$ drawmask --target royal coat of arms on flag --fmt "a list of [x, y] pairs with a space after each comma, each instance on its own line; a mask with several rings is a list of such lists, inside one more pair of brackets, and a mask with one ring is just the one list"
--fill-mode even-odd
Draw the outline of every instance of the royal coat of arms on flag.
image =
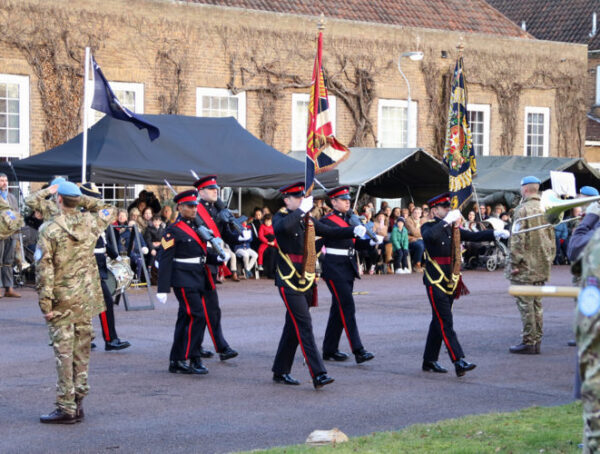
[[452, 83], [443, 160], [449, 170], [449, 190], [451, 194], [451, 209], [461, 208], [472, 197], [472, 179], [476, 171], [476, 161], [473, 149], [472, 136], [469, 124], [463, 68], [463, 57], [459, 56], [454, 70]]

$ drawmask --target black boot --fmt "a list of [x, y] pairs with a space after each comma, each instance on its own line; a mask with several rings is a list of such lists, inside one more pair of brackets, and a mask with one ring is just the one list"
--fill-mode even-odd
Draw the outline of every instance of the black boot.
[[214, 355], [215, 354], [211, 351], [203, 349], [205, 348], [200, 347], [200, 353], [199, 353], [201, 358], [212, 358]]
[[187, 363], [185, 360], [180, 360], [178, 361], [170, 361], [169, 369], [168, 369], [170, 373], [190, 374], [194, 373], [193, 372], [191, 368]]
[[475, 364], [467, 362], [462, 358], [454, 362], [456, 374], [459, 378], [460, 377], [464, 376], [467, 371], [469, 371], [473, 370], [476, 366]]
[[300, 385], [300, 382], [292, 377], [291, 375], [287, 374], [275, 374], [274, 372], [273, 377], [273, 382], [288, 385]]
[[333, 353], [327, 353], [323, 352], [323, 360], [344, 361], [346, 361], [349, 357], [348, 353], [340, 352], [339, 350]]
[[509, 347], [509, 352], [515, 354], [535, 354], [536, 352], [536, 348], [534, 344], [526, 344], [522, 343], [517, 345]]
[[317, 389], [334, 382], [333, 378], [328, 376], [327, 374], [323, 373], [313, 378], [313, 385], [315, 389]]
[[40, 416], [40, 422], [48, 424], [73, 424], [78, 422], [75, 414], [71, 415], [65, 413], [62, 409], [57, 409], [49, 414]]
[[118, 338], [116, 338], [108, 342], [105, 342], [105, 351], [121, 350], [130, 347], [131, 345], [128, 341], [124, 340], [123, 341]]
[[376, 356], [372, 353], [367, 351], [363, 348], [361, 348], [361, 349], [354, 352], [356, 363], [359, 364], [373, 359]]
[[427, 371], [439, 373], [447, 373], [448, 371], [436, 361], [423, 361], [422, 368], [422, 370], [427, 372]]
[[195, 358], [190, 361], [190, 370], [191, 368], [193, 374], [197, 374], [202, 375], [208, 374], [208, 369], [202, 364], [202, 360], [199, 358]]
[[227, 347], [227, 348], [219, 353], [220, 360], [223, 361], [233, 358], [234, 358], [238, 356], [238, 352], [229, 347]]

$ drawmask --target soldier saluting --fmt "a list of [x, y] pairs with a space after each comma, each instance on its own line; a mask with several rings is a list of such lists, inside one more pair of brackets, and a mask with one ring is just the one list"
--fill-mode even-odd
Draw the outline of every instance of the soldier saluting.
[[[328, 376], [314, 339], [309, 307], [316, 304], [314, 291], [316, 286], [314, 273], [307, 273], [303, 277], [302, 269], [305, 235], [304, 216], [313, 208], [313, 197], [304, 197], [304, 182], [299, 182], [280, 188], [286, 207], [277, 212], [273, 218], [273, 226], [279, 249], [275, 282], [286, 308], [285, 323], [272, 369], [274, 382], [289, 385], [300, 385], [299, 381], [295, 380], [290, 374], [296, 350], [299, 344], [308, 367], [315, 389], [331, 383], [335, 380]], [[313, 219], [316, 234], [328, 238], [351, 238], [355, 236], [362, 237], [366, 232], [365, 226], [349, 227], [330, 227]]]
[[179, 215], [176, 221], [168, 226], [161, 241], [161, 248], [158, 255], [158, 288], [157, 299], [165, 304], [169, 292], [172, 287], [179, 303], [179, 308], [170, 356], [169, 372], [187, 374], [207, 374], [208, 370], [203, 366], [201, 358], [201, 343], [206, 323], [204, 302], [207, 295], [216, 288], [207, 263], [218, 264], [220, 259], [207, 249], [206, 243], [198, 233], [196, 220], [197, 191], [193, 189], [181, 192], [174, 197]]
[[[355, 305], [352, 293], [355, 278], [360, 278], [357, 261], [356, 250], [369, 248], [375, 243], [371, 240], [346, 238], [342, 239], [325, 238], [323, 242], [325, 248], [325, 254], [321, 256], [322, 268], [322, 275], [332, 295], [332, 302], [323, 344], [323, 360], [345, 361], [349, 358], [348, 354], [338, 351], [338, 347], [342, 331], [346, 332], [351, 351], [355, 356], [355, 360], [359, 364], [374, 358], [373, 354], [365, 349], [361, 341], [355, 316]], [[328, 192], [333, 208], [331, 212], [319, 220], [324, 224], [333, 227], [349, 227], [352, 213], [350, 209], [350, 192], [348, 186], [340, 186]]]
[[[452, 307], [459, 280], [452, 280], [452, 224], [462, 218], [459, 210], [450, 210], [450, 193], [445, 193], [431, 199], [427, 202], [434, 216], [433, 220], [426, 223], [421, 227], [422, 234], [426, 250], [426, 265], [423, 280], [432, 310], [432, 318], [429, 329], [423, 359], [422, 370], [446, 374], [447, 370], [438, 363], [438, 359], [442, 341], [445, 343], [450, 357], [455, 366], [456, 375], [461, 377], [468, 371], [475, 369], [476, 365], [465, 361], [463, 351], [453, 327]], [[505, 230], [496, 231], [490, 230], [476, 232], [460, 229], [460, 241], [492, 241], [496, 238], [509, 238], [509, 233]]]

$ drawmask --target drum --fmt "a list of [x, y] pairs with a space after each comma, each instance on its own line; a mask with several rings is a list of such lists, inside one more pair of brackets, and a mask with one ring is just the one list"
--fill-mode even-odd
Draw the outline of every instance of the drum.
[[128, 257], [122, 257], [122, 261], [118, 261], [109, 259], [107, 261], [108, 274], [107, 285], [113, 297], [119, 294], [124, 293], [131, 284], [134, 274], [130, 266]]

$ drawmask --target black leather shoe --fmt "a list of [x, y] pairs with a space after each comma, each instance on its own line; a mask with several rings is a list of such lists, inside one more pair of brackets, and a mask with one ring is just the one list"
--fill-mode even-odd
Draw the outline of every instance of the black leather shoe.
[[233, 358], [237, 357], [238, 356], [238, 352], [229, 347], [228, 346], [225, 350], [219, 353], [220, 360], [223, 361]]
[[313, 378], [313, 385], [315, 389], [317, 389], [334, 382], [334, 379], [325, 374], [321, 374]]
[[83, 397], [76, 397], [75, 400], [77, 407], [75, 417], [76, 415], [77, 422], [81, 422], [84, 418], [85, 416], [82, 404]]
[[291, 375], [287, 374], [273, 374], [273, 381], [277, 383], [288, 385], [300, 385], [300, 382], [292, 377]]
[[430, 372], [443, 373], [447, 373], [448, 371], [436, 361], [423, 361], [422, 368], [423, 371]]
[[358, 364], [374, 359], [373, 358], [376, 356], [372, 353], [367, 351], [363, 348], [364, 349], [359, 350], [354, 353], [357, 365]]
[[193, 374], [197, 374], [202, 375], [208, 374], [208, 370], [202, 363], [201, 358], [196, 358], [198, 359], [192, 359], [190, 362], [190, 370], [191, 368]]
[[170, 361], [169, 370], [170, 373], [191, 374], [193, 373], [191, 368], [185, 361], [181, 360], [179, 361]]
[[572, 340], [568, 341], [567, 345], [571, 347], [576, 347], [577, 345], [576, 341], [575, 340]]
[[333, 353], [326, 353], [324, 352], [322, 356], [324, 360], [342, 361], [346, 361], [349, 357], [348, 353], [340, 352], [339, 350]]
[[470, 363], [461, 358], [461, 359], [458, 360], [454, 362], [456, 374], [459, 378], [460, 377], [464, 376], [466, 372], [475, 369], [476, 365], [472, 363]]
[[[96, 345], [93, 341], [91, 344], [91, 350], [95, 350], [97, 346]], [[52, 345], [51, 343], [50, 345]]]
[[533, 345], [521, 343], [521, 344], [516, 345], [509, 348], [509, 352], [515, 354], [534, 354], [536, 353], [536, 349], [535, 345]]
[[40, 422], [48, 424], [73, 424], [78, 422], [75, 414], [71, 415], [66, 413], [60, 409], [57, 409], [49, 414], [40, 416]]
[[205, 348], [200, 347], [200, 353], [199, 353], [201, 358], [212, 358], [214, 355], [215, 354], [211, 351], [203, 349]]
[[118, 338], [115, 338], [109, 342], [105, 342], [105, 351], [120, 350], [125, 349], [131, 346], [129, 342], [125, 340], [123, 341]]

